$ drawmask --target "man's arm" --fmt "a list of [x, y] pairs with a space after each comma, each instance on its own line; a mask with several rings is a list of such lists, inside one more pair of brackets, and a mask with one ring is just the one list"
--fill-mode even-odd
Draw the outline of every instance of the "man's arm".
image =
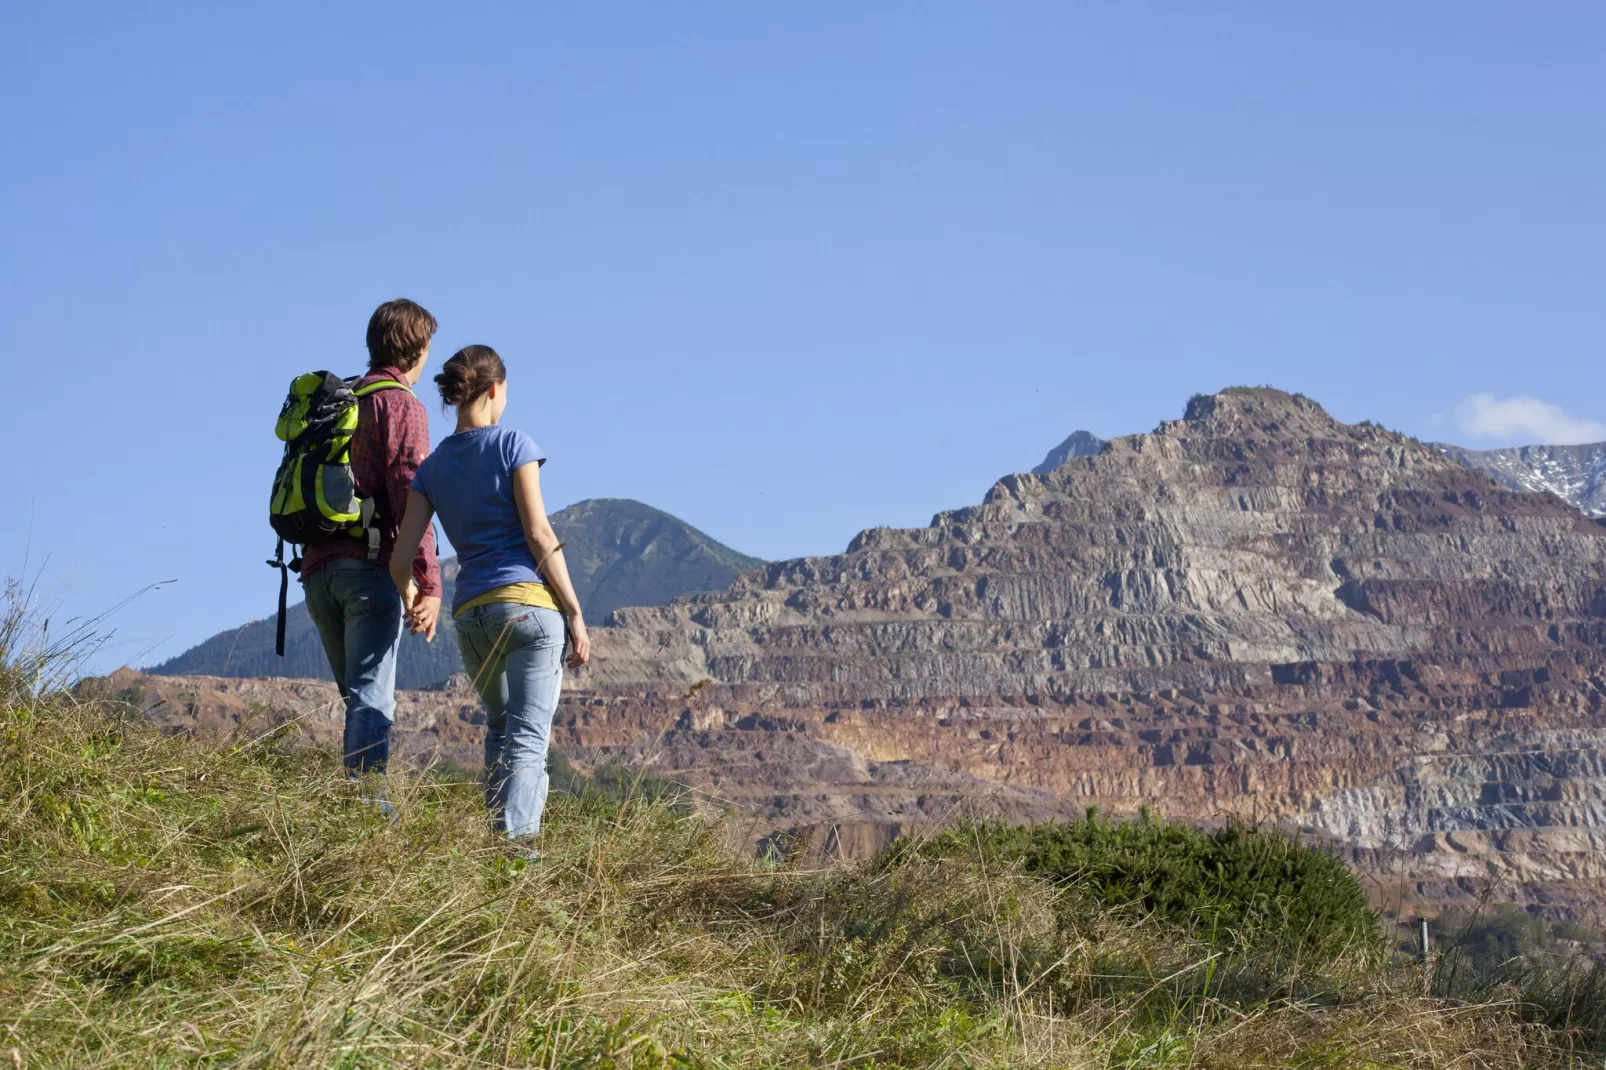
[[[416, 397], [396, 390], [379, 396], [399, 402], [392, 405], [391, 419], [387, 421], [386, 490], [390, 508], [399, 512], [393, 519], [400, 525], [407, 506], [414, 476], [429, 451], [427, 413]], [[426, 527], [412, 561], [412, 572], [419, 597], [439, 599], [442, 593], [441, 576], [437, 558], [433, 525]]]
[[400, 527], [390, 565], [391, 576], [407, 610], [409, 627], [413, 634], [423, 634], [427, 642], [432, 642], [436, 632], [439, 603], [439, 597], [432, 599], [419, 595], [417, 583], [407, 561], [416, 559], [424, 539], [432, 530], [433, 507], [428, 498], [417, 490], [409, 491], [405, 513]]

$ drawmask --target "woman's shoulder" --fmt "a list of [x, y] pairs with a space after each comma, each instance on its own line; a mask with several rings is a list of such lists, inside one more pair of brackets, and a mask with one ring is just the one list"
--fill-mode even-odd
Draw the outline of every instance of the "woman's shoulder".
[[504, 457], [510, 467], [517, 468], [532, 462], [544, 462], [546, 456], [529, 434], [520, 429], [504, 425], [497, 425], [499, 436], [498, 440]]
[[427, 469], [442, 469], [448, 472], [467, 463], [471, 464], [474, 453], [472, 445], [464, 441], [464, 435], [459, 432], [448, 436], [437, 443], [420, 463], [418, 471], [423, 472]]
[[527, 432], [516, 426], [508, 424], [498, 423], [486, 428], [500, 439], [526, 439], [530, 438]]

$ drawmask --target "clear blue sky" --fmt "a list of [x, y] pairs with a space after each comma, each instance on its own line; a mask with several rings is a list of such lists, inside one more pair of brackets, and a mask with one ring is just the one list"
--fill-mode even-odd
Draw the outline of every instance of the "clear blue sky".
[[1146, 4], [922, 3], [473, 5], [4, 5], [0, 75], [0, 346], [5, 398], [0, 572], [38, 571], [61, 613], [101, 610], [151, 580], [178, 579], [121, 612], [107, 662], [150, 663], [270, 608], [276, 593], [264, 510], [278, 448], [271, 427], [288, 378], [304, 368], [360, 369], [368, 312], [397, 294], [421, 300], [441, 321], [434, 361], [471, 341], [497, 346], [512, 374], [508, 420], [531, 432], [552, 457], [543, 476], [550, 508], [593, 496], [632, 496], [672, 512], [740, 550], [772, 558], [839, 551], [864, 526], [925, 524], [935, 510], [975, 502], [999, 475], [1028, 468], [1073, 429], [1126, 434], [1179, 415], [1189, 394], [1244, 382], [1305, 391], [1343, 419], [1371, 418], [1421, 436], [1489, 446], [1554, 434], [1606, 437], [1606, 4], [1579, 3]]

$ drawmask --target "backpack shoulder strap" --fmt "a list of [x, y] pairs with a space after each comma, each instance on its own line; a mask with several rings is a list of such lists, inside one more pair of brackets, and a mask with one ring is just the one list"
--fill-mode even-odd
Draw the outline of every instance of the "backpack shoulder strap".
[[406, 384], [398, 381], [388, 380], [379, 380], [356, 388], [352, 391], [359, 399], [381, 391], [393, 389], [402, 389], [411, 393], [411, 388]]

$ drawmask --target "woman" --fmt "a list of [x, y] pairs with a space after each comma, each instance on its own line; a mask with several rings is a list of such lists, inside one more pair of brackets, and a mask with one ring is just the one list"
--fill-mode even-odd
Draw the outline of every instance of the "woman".
[[[537, 835], [548, 791], [547, 754], [551, 724], [558, 700], [566, 633], [571, 669], [589, 660], [589, 638], [559, 542], [546, 516], [540, 492], [539, 468], [546, 458], [527, 434], [498, 424], [507, 402], [506, 366], [489, 346], [473, 345], [457, 351], [434, 378], [444, 404], [457, 407], [456, 430], [422, 462], [414, 479], [392, 559], [391, 575], [407, 606], [413, 606], [410, 562], [436, 512], [461, 563], [452, 612], [465, 665], [488, 711], [485, 751], [487, 804], [510, 839]], [[423, 620], [409, 618], [412, 632], [432, 631]]]

